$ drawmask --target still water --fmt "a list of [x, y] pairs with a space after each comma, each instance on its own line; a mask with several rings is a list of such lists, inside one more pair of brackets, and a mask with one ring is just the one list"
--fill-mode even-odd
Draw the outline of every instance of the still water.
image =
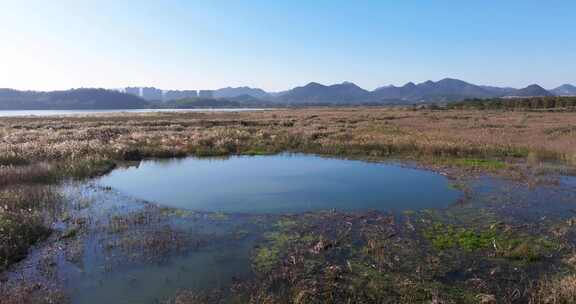
[[448, 178], [432, 172], [404, 167], [398, 165], [326, 158], [306, 155], [276, 155], [274, 156], [238, 156], [225, 159], [211, 159], [191, 158], [163, 161], [154, 160], [141, 162], [138, 166], [118, 169], [99, 179], [98, 184], [111, 187], [125, 194], [171, 207], [202, 211], [234, 213], [292, 213], [333, 209], [349, 211], [366, 210], [396, 211], [446, 207], [457, 200], [460, 195], [458, 191], [450, 188]]
[[258, 111], [262, 111], [267, 109], [245, 108], [203, 108], [201, 109], [116, 109], [94, 110], [4, 110], [0, 111], [0, 117], [12, 117], [35, 116], [50, 116], [73, 115], [105, 114], [110, 113], [143, 113], [166, 112], [235, 112]]

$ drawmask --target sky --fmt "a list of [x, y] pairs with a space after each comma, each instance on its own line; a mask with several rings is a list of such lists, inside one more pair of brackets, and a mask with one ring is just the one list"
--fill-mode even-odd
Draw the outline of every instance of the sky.
[[21, 89], [48, 90], [88, 87], [119, 88], [127, 86], [153, 86], [164, 89], [213, 89], [229, 86], [250, 86], [272, 91], [281, 91], [313, 81], [328, 84], [351, 81], [369, 90], [385, 85], [455, 78], [478, 84], [521, 87], [536, 83], [550, 89], [565, 83], [576, 83], [576, 0], [348, 0], [298, 0], [282, 1], [260, 0], [52, 0], [0, 0], [0, 86]]

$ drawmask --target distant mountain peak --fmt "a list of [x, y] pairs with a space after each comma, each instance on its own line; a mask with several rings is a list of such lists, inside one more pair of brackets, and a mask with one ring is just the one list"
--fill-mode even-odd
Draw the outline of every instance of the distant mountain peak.
[[450, 78], [445, 78], [437, 82], [437, 84], [455, 84], [468, 85], [470, 84], [466, 82], [458, 79]]
[[558, 96], [576, 96], [576, 86], [569, 84], [564, 84], [550, 91], [553, 93]]
[[326, 86], [317, 82], [311, 82], [307, 84], [303, 87], [326, 87]]
[[232, 98], [244, 96], [250, 96], [256, 98], [265, 98], [270, 96], [270, 94], [261, 89], [257, 88], [253, 88], [248, 86], [244, 86], [240, 87], [227, 87], [216, 90], [213, 94], [215, 98]]
[[529, 97], [538, 97], [547, 96], [551, 96], [555, 95], [553, 94], [537, 84], [532, 84], [522, 89], [520, 89], [515, 91], [511, 94], [508, 96]]
[[350, 82], [344, 82], [339, 84], [335, 84], [327, 86], [314, 82], [312, 82], [302, 87], [297, 87], [282, 94], [279, 98], [282, 101], [292, 103], [332, 103], [334, 104], [363, 102], [369, 100], [370, 92], [367, 91]]
[[354, 83], [346, 81], [339, 84], [331, 85], [331, 87], [342, 87], [355, 88], [363, 90], [363, 89]]
[[463, 81], [458, 79], [452, 78], [446, 77], [448, 78], [444, 78], [438, 81], [439, 82], [465, 82]]

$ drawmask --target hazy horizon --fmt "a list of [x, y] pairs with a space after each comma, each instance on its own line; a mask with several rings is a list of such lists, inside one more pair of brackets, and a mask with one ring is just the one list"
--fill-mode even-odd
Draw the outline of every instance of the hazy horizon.
[[[242, 85], [236, 86], [223, 85], [215, 88], [200, 88], [196, 87], [180, 88], [166, 88], [149, 85], [130, 85], [123, 87], [101, 87], [93, 86], [71, 87], [58, 88], [56, 89], [43, 90], [31, 88], [26, 88], [0, 87], [0, 89], [12, 89], [24, 91], [51, 92], [49, 91], [61, 91], [79, 89], [96, 89], [119, 90], [123, 90], [129, 87], [135, 87], [140, 88], [151, 87], [165, 91], [174, 90], [179, 90], [183, 91], [188, 90], [194, 90], [198, 91], [203, 90], [215, 90], [229, 88], [237, 88], [246, 87], [256, 89], [261, 89], [268, 93], [278, 93], [287, 91], [296, 87], [302, 87], [312, 83], [318, 83], [327, 86], [349, 82], [353, 83], [366, 90], [371, 91], [386, 86], [393, 86], [400, 87], [405, 85], [408, 83], [398, 84], [386, 84], [373, 88], [366, 88], [352, 81], [343, 81], [335, 83], [322, 83], [315, 81], [309, 81], [311, 82], [304, 83], [282, 90], [271, 91], [260, 87]], [[541, 86], [547, 90], [552, 90], [563, 85], [572, 85], [576, 86], [576, 84], [566, 82], [552, 87]], [[418, 84], [423, 82], [430, 81], [437, 82], [447, 78], [455, 79], [451, 77], [447, 77], [442, 79], [430, 79], [420, 82], [411, 81], [415, 84]], [[469, 82], [464, 79], [458, 79], [475, 85], [484, 86], [495, 86], [497, 85], [482, 83], [473, 83]], [[521, 89], [525, 87], [499, 86], [505, 88]], [[534, 85], [532, 84], [541, 85], [538, 82], [534, 82], [525, 86]]]
[[576, 21], [572, 16], [576, 8], [575, 1], [550, 1], [543, 5], [541, 1], [443, 1], [439, 2], [327, 1], [276, 3], [261, 0], [255, 1], [115, 1], [79, 2], [70, 0], [47, 2], [38, 0], [4, 3], [0, 16], [0, 33], [3, 43], [0, 53], [0, 87], [27, 90], [58, 90], [83, 87], [120, 88], [128, 86], [152, 86], [164, 89], [216, 89], [224, 87], [250, 86], [273, 92], [281, 91], [312, 82], [331, 84], [349, 81], [369, 90], [382, 86], [454, 78], [481, 85], [521, 88], [536, 83], [549, 90], [566, 83], [576, 84]]

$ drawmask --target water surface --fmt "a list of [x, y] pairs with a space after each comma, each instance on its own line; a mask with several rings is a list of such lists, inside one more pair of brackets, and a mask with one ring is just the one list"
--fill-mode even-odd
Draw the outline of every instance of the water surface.
[[349, 211], [370, 209], [388, 211], [446, 207], [457, 200], [460, 195], [458, 191], [450, 188], [448, 179], [438, 174], [428, 171], [409, 168], [394, 164], [389, 164], [326, 158], [306, 155], [284, 155], [270, 156], [238, 156], [225, 159], [210, 159], [190, 158], [175, 160], [157, 160], [143, 161], [137, 166], [115, 170], [97, 181], [102, 185], [111, 187], [125, 194], [172, 207], [215, 212], [244, 213], [290, 213], [334, 209]]
[[4, 110], [0, 111], [0, 117], [11, 117], [34, 116], [49, 116], [72, 115], [106, 114], [107, 113], [144, 113], [167, 112], [235, 112], [258, 111], [268, 110], [267, 109], [247, 108], [197, 108], [195, 109], [114, 109], [84, 110]]

